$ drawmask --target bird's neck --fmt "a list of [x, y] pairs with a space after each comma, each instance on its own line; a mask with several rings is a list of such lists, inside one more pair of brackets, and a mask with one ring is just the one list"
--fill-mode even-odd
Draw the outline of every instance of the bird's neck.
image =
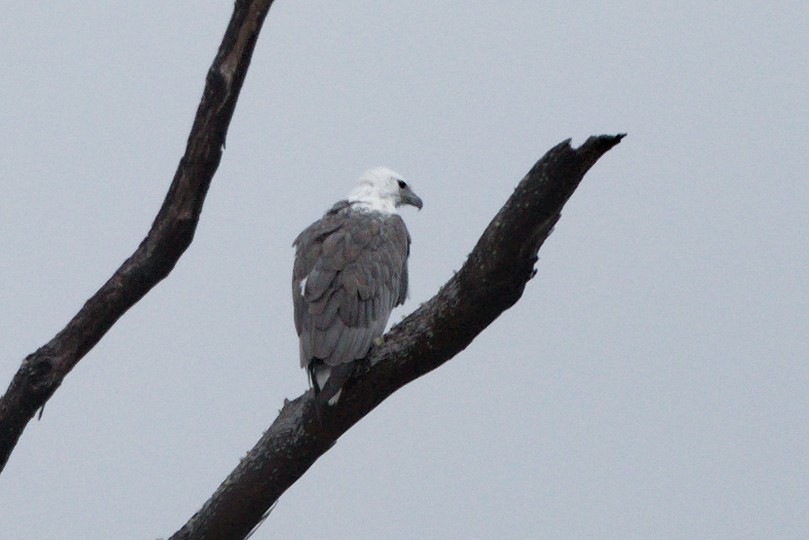
[[396, 214], [397, 210], [393, 201], [388, 198], [381, 197], [375, 192], [363, 186], [360, 186], [349, 194], [348, 200], [352, 208], [364, 211], [374, 211], [386, 214]]

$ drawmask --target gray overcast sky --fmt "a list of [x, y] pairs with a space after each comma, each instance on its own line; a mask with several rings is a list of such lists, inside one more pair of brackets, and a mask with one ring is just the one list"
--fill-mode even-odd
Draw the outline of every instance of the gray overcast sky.
[[[392, 317], [397, 321], [450, 277], [523, 174], [549, 147], [571, 136], [577, 145], [589, 134], [628, 132], [629, 136], [590, 171], [540, 255], [539, 272], [521, 300], [448, 365], [401, 390], [353, 429], [288, 492], [255, 538], [809, 538], [809, 249], [809, 3], [762, 2], [325, 2], [278, 0], [264, 26], [194, 243], [169, 277], [120, 320], [49, 401], [42, 421], [30, 423], [0, 480], [0, 535], [9, 539], [153, 538], [170, 535], [199, 507], [273, 420], [285, 399], [306, 390], [306, 375], [298, 367], [289, 286], [294, 236], [349, 190], [363, 169], [384, 164], [404, 174], [425, 201], [423, 212], [403, 211], [413, 238], [410, 301]], [[116, 3], [85, 1], [7, 4], [0, 26], [4, 63], [0, 87], [0, 306], [0, 382], [4, 390], [23, 357], [51, 338], [133, 250], [148, 230], [182, 153], [206, 74], [231, 13], [231, 2], [192, 1]]]

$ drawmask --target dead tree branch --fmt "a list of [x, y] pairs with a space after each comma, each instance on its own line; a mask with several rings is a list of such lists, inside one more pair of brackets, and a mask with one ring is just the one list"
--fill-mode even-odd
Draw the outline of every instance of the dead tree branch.
[[192, 241], [208, 188], [220, 161], [228, 128], [247, 72], [258, 35], [273, 0], [238, 0], [214, 62], [208, 72], [202, 98], [189, 136], [185, 153], [181, 159], [169, 190], [148, 234], [135, 251], [112, 276], [84, 305], [63, 330], [46, 344], [25, 358], [0, 401], [0, 472], [4, 466], [28, 422], [53, 394], [70, 371], [99, 341], [120, 317], [170, 272]]
[[316, 411], [311, 391], [285, 404], [276, 420], [201, 509], [171, 538], [175, 540], [194, 539], [244, 538], [285, 491], [350, 428], [396, 390], [438, 367], [469, 345], [478, 334], [521, 297], [526, 284], [533, 276], [538, 251], [560, 217], [562, 208], [591, 166], [622, 139], [623, 135], [590, 137], [579, 149], [573, 149], [567, 140], [556, 146], [537, 162], [486, 229], [461, 269], [433, 297], [386, 334], [383, 345], [374, 349], [366, 360], [365, 366], [358, 368], [343, 388], [342, 396], [336, 405]]

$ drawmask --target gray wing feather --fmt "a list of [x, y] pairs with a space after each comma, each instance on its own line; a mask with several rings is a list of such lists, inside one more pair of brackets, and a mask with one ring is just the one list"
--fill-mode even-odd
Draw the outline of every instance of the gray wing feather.
[[398, 215], [386, 216], [377, 213], [352, 211], [345, 201], [336, 205], [320, 220], [303, 231], [293, 243], [296, 249], [292, 286], [296, 330], [300, 338], [301, 365], [306, 367], [315, 357], [332, 366], [363, 358], [371, 347], [374, 339], [382, 334], [393, 308], [403, 302], [407, 294], [407, 261], [410, 238], [403, 221]]
[[[403, 266], [402, 273], [400, 280], [400, 285], [396, 302], [396, 306], [401, 305], [405, 302], [408, 294], [409, 276], [407, 258], [406, 258]], [[408, 253], [409, 251], [409, 238], [408, 240]]]

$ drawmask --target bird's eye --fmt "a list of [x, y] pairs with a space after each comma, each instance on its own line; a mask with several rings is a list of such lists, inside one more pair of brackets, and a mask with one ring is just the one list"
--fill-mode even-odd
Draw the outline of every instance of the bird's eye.
[[406, 182], [400, 179], [396, 181], [397, 182], [400, 189], [405, 189], [407, 186]]

